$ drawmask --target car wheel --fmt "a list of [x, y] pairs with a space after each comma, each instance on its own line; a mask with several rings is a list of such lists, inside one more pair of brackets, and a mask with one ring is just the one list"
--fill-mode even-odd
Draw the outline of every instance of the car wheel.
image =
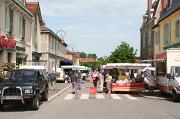
[[0, 111], [3, 111], [4, 109], [4, 105], [0, 104]]
[[32, 109], [34, 110], [38, 110], [39, 108], [39, 95], [37, 93], [36, 95], [32, 101]]
[[46, 87], [46, 88], [42, 95], [42, 100], [44, 101], [48, 101], [48, 87]]
[[173, 91], [172, 98], [174, 102], [177, 102], [178, 98], [177, 99], [177, 95], [175, 91]]

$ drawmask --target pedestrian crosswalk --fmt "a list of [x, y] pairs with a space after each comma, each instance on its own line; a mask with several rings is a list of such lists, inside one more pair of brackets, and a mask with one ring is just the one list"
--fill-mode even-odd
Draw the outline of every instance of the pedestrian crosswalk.
[[[78, 95], [74, 94], [67, 94], [64, 98], [64, 100], [71, 100], [76, 99], [85, 100], [92, 99], [103, 100], [107, 99], [118, 100], [128, 100], [135, 101], [139, 100], [139, 98], [135, 96], [133, 96], [129, 94], [108, 94], [98, 93], [94, 95], [86, 94], [87, 93], [83, 93]], [[90, 98], [93, 97], [95, 98]]]

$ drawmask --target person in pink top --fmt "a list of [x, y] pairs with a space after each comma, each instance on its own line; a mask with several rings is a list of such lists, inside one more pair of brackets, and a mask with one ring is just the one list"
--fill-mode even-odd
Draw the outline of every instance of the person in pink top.
[[97, 83], [99, 79], [99, 75], [97, 71], [93, 71], [92, 74], [91, 74], [94, 86], [95, 87], [97, 87]]

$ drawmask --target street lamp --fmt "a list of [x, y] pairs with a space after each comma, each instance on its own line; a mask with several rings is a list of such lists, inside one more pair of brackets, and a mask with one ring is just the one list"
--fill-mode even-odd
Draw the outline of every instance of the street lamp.
[[[56, 33], [57, 37], [59, 32], [60, 34], [60, 38], [63, 38], [67, 35], [65, 31], [63, 30], [58, 30]], [[55, 58], [55, 74], [57, 69], [56, 67], [58, 66], [56, 66], [57, 64], [57, 58]]]
[[65, 31], [63, 30], [59, 30], [56, 32], [56, 36], [59, 32], [61, 37], [62, 38], [63, 38], [67, 35]]

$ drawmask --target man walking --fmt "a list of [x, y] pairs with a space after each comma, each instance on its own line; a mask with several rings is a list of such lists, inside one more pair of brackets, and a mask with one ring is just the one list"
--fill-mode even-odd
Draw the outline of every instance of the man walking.
[[154, 89], [156, 85], [155, 78], [156, 80], [155, 75], [155, 74], [152, 70], [151, 73], [149, 77], [149, 94], [152, 95], [154, 94]]
[[51, 89], [54, 90], [54, 88], [56, 80], [56, 76], [53, 70], [49, 75], [50, 82], [51, 86]]

